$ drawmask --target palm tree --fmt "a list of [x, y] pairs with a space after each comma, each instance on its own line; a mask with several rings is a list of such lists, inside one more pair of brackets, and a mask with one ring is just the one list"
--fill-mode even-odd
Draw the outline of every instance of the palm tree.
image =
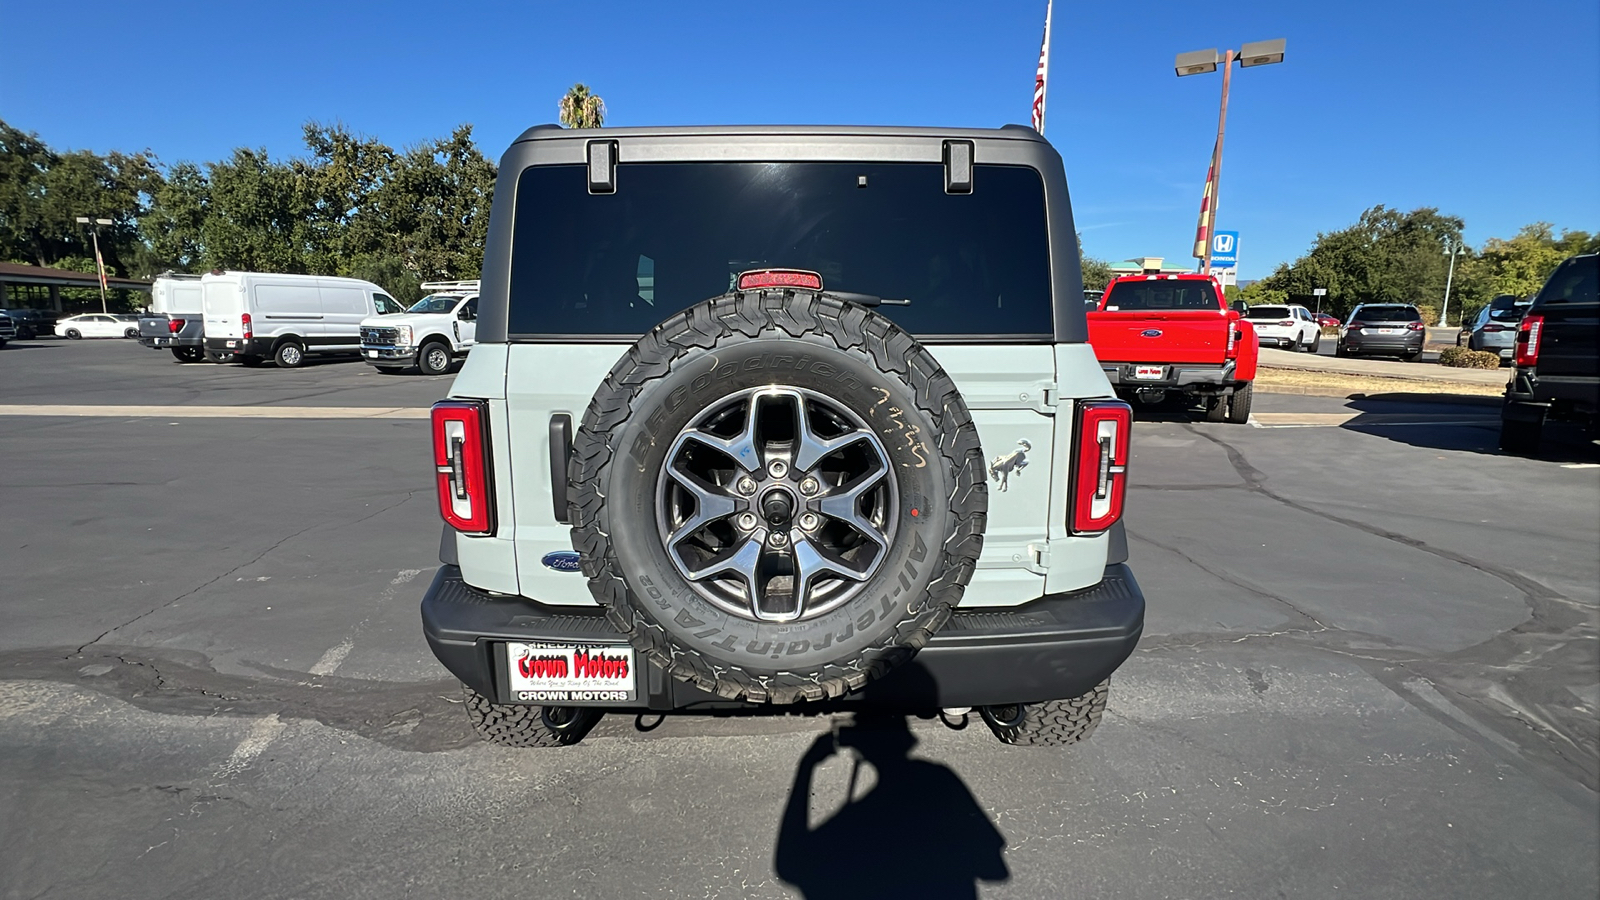
[[562, 98], [558, 105], [559, 121], [568, 128], [598, 128], [602, 126], [606, 110], [604, 102], [599, 96], [591, 93], [587, 85], [578, 82]]

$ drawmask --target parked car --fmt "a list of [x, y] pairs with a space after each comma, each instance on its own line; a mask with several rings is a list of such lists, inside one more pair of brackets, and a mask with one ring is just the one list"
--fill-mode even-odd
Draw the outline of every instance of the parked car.
[[1336, 349], [1336, 356], [1351, 357], [1359, 355], [1393, 355], [1408, 361], [1416, 360], [1421, 354], [1425, 339], [1425, 324], [1417, 307], [1404, 304], [1363, 304], [1353, 309], [1348, 323], [1341, 330]]
[[444, 374], [455, 359], [466, 357], [475, 340], [479, 282], [474, 281], [424, 283], [421, 289], [432, 292], [402, 313], [392, 313], [363, 320], [360, 325], [361, 351], [365, 361], [383, 371], [398, 371], [409, 369], [429, 375]]
[[1077, 252], [1061, 155], [1031, 129], [799, 128], [617, 128], [598, 133], [548, 126], [529, 130], [503, 155], [488, 232], [476, 345], [431, 417], [438, 498], [446, 524], [439, 571], [422, 599], [423, 632], [436, 658], [464, 684], [466, 716], [484, 739], [522, 747], [575, 743], [604, 711], [784, 712], [851, 708], [981, 717], [1001, 742], [1057, 746], [1085, 739], [1102, 716], [1112, 674], [1135, 648], [1145, 601], [1127, 566], [1122, 516], [1131, 411], [1114, 397], [1086, 339]]
[[1258, 352], [1252, 324], [1225, 304], [1222, 288], [1214, 277], [1200, 274], [1126, 276], [1111, 281], [1098, 311], [1087, 314], [1090, 343], [1106, 376], [1122, 399], [1158, 404], [1174, 392], [1204, 403], [1210, 420], [1246, 423], [1249, 419]]
[[5, 346], [7, 342], [17, 339], [18, 332], [14, 322], [9, 316], [0, 313], [0, 347]]
[[16, 339], [34, 339], [41, 335], [53, 333], [54, 321], [51, 315], [39, 310], [31, 309], [5, 309], [0, 312], [12, 320], [17, 332]]
[[1337, 328], [1342, 324], [1340, 319], [1330, 314], [1324, 313], [1315, 313], [1313, 314], [1320, 328]]
[[1272, 345], [1291, 350], [1302, 350], [1315, 353], [1320, 348], [1321, 328], [1310, 311], [1299, 305], [1264, 305], [1249, 307], [1244, 316], [1252, 325], [1260, 345]]
[[1503, 365], [1511, 363], [1513, 357], [1518, 324], [1533, 301], [1532, 297], [1525, 299], [1506, 294], [1496, 297], [1480, 311], [1469, 328], [1464, 328], [1456, 343], [1473, 350], [1495, 352], [1499, 354]]
[[196, 362], [205, 359], [203, 296], [201, 276], [168, 273], [157, 277], [152, 283], [150, 311], [139, 318], [139, 340], [144, 346], [160, 350], [168, 350], [180, 362]]
[[110, 314], [83, 314], [63, 319], [56, 323], [54, 330], [57, 335], [72, 339], [101, 337], [108, 338], [122, 337], [127, 338], [136, 338], [138, 334], [137, 322], [131, 323]]
[[403, 311], [403, 307], [374, 283], [352, 278], [230, 271], [202, 276], [205, 350], [212, 356], [235, 360], [251, 368], [272, 359], [280, 368], [300, 367], [310, 355], [360, 353], [359, 325], [363, 319], [382, 313]]
[[1600, 406], [1600, 255], [1586, 254], [1565, 260], [1546, 282], [1518, 324], [1514, 348], [1515, 373], [1507, 387], [1502, 412], [1500, 447], [1509, 452], [1533, 454], [1539, 451], [1545, 422], [1549, 419], [1582, 422], [1593, 438]]

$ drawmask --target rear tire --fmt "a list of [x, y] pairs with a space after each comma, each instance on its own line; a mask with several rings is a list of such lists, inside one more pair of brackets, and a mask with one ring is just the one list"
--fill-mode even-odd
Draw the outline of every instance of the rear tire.
[[1209, 422], [1225, 422], [1228, 408], [1228, 400], [1226, 396], [1219, 395], [1207, 399], [1205, 407], [1205, 419]]
[[430, 341], [423, 344], [418, 350], [416, 366], [419, 372], [424, 375], [442, 375], [448, 371], [451, 361], [451, 353], [449, 347], [439, 341]]
[[305, 349], [298, 341], [288, 340], [279, 344], [274, 353], [274, 359], [277, 366], [281, 368], [297, 368], [303, 365], [305, 361]]
[[1244, 424], [1248, 423], [1253, 400], [1253, 382], [1247, 382], [1241, 387], [1235, 389], [1228, 406], [1227, 421], [1236, 424]]
[[204, 360], [204, 353], [199, 348], [185, 347], [180, 348], [171, 348], [171, 352], [175, 359], [181, 363], [198, 362]]
[[1109, 678], [1080, 697], [1026, 704], [1008, 704], [980, 708], [981, 717], [1002, 743], [1025, 746], [1065, 746], [1078, 743], [1088, 738], [1097, 728], [1108, 700]]
[[65, 337], [71, 340], [79, 340], [82, 336], [80, 331], [76, 329], [68, 329], [65, 333]]
[[486, 742], [509, 747], [556, 747], [576, 744], [583, 739], [604, 714], [592, 708], [552, 707], [525, 705], [497, 704], [463, 684], [467, 716], [477, 734]]
[[1500, 449], [1508, 453], [1531, 456], [1536, 455], [1541, 447], [1544, 416], [1541, 411], [1540, 417], [1533, 420], [1506, 418], [1503, 413], [1499, 441]]

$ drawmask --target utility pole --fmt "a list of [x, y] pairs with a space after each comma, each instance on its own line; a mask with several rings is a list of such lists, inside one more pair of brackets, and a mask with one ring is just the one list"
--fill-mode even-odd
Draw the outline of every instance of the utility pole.
[[106, 218], [94, 218], [79, 216], [75, 219], [79, 224], [90, 225], [97, 271], [103, 314], [108, 313], [107, 302], [107, 279], [102, 256], [98, 247], [98, 226], [109, 226], [114, 224], [113, 220]]
[[1446, 315], [1448, 308], [1448, 302], [1453, 281], [1453, 270], [1457, 253], [1463, 248], [1461, 239], [1446, 237], [1445, 242], [1445, 250], [1450, 257], [1447, 275], [1447, 283], [1443, 300], [1438, 326], [1442, 328], [1447, 327]]

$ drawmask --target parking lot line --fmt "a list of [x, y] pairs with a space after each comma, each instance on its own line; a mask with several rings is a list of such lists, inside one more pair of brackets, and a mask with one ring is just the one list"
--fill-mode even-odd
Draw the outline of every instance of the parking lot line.
[[338, 419], [427, 419], [431, 411], [425, 407], [374, 407], [200, 406], [70, 405], [14, 405], [0, 405], [0, 416], [69, 417], [235, 418]]
[[1256, 413], [1251, 415], [1251, 425], [1262, 428], [1340, 427], [1352, 423], [1363, 426], [1413, 426], [1420, 425], [1443, 426], [1482, 425], [1493, 421], [1494, 417], [1442, 419], [1412, 414], [1375, 414], [1359, 412], [1340, 412], [1336, 413]]

